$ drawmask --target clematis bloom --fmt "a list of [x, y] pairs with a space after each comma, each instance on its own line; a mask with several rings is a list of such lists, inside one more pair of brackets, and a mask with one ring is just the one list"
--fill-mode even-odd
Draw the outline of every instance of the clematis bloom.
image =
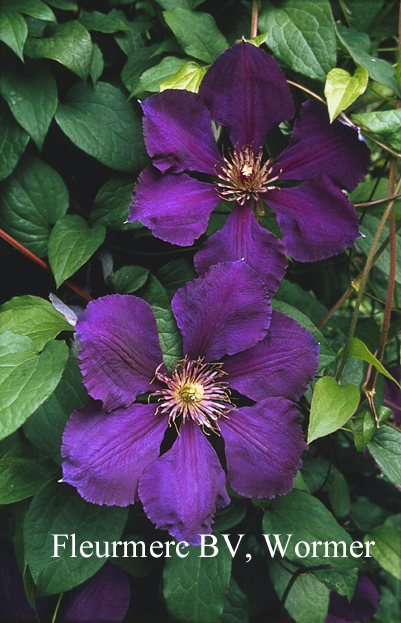
[[[306, 449], [298, 412], [294, 404], [305, 391], [316, 370], [318, 346], [313, 337], [293, 319], [272, 311], [266, 289], [260, 277], [244, 261], [214, 265], [207, 274], [177, 291], [172, 302], [173, 313], [182, 336], [183, 355], [169, 372], [164, 364], [154, 312], [146, 302], [134, 296], [110, 295], [91, 302], [76, 324], [76, 331], [82, 346], [79, 356], [84, 382], [92, 399], [101, 400], [73, 413], [65, 429], [62, 448], [64, 481], [74, 485], [86, 500], [94, 503], [125, 506], [140, 500], [149, 518], [161, 529], [165, 529], [178, 539], [197, 545], [201, 534], [210, 533], [215, 510], [229, 504], [226, 481], [241, 495], [249, 497], [274, 497], [288, 492], [299, 467], [301, 453]], [[226, 473], [221, 465], [216, 444], [220, 435], [224, 438]], [[136, 402], [137, 395], [150, 393], [150, 403]], [[236, 396], [247, 396], [249, 406], [239, 406]]]
[[[199, 275], [220, 261], [234, 261], [242, 258], [261, 275], [271, 293], [276, 290], [286, 268], [285, 251], [298, 261], [312, 261], [329, 257], [352, 245], [359, 234], [357, 213], [341, 189], [352, 190], [366, 174], [369, 164], [369, 150], [364, 142], [359, 140], [357, 131], [337, 121], [330, 124], [326, 107], [319, 102], [309, 101], [303, 104], [288, 147], [275, 161], [266, 158], [263, 149], [266, 134], [281, 122], [292, 119], [295, 114], [294, 104], [284, 75], [270, 55], [244, 41], [233, 46], [220, 55], [206, 73], [198, 94], [179, 90], [166, 90], [143, 101], [145, 143], [153, 163], [142, 172], [136, 186], [128, 221], [138, 220], [152, 230], [154, 235], [166, 241], [183, 246], [192, 244], [206, 229], [210, 213], [223, 199], [233, 203], [234, 207], [223, 229], [210, 238], [194, 258]], [[259, 211], [263, 202], [274, 211], [283, 235], [283, 243], [258, 224], [253, 212], [252, 201], [257, 202]], [[217, 149], [212, 129], [211, 119], [227, 129], [233, 148], [222, 155]], [[215, 181], [209, 182], [190, 176], [187, 171], [214, 176]], [[296, 184], [288, 188], [288, 182]]]

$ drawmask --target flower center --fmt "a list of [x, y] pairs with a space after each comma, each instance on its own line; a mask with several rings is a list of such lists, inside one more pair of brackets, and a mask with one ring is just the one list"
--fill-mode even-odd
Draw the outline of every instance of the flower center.
[[262, 165], [262, 159], [263, 153], [262, 148], [256, 157], [254, 153], [248, 146], [241, 150], [235, 149], [233, 153], [229, 152], [229, 158], [223, 157], [223, 163], [215, 173], [222, 181], [216, 183], [219, 197], [227, 201], [236, 201], [242, 205], [248, 200], [252, 198], [257, 201], [260, 193], [266, 192], [277, 188], [278, 187], [270, 185], [279, 178], [279, 175], [271, 176], [273, 168], [269, 159]]
[[236, 407], [230, 403], [229, 394], [226, 383], [220, 380], [226, 374], [222, 369], [222, 363], [203, 363], [203, 359], [191, 360], [185, 358], [175, 364], [171, 377], [163, 374], [158, 371], [161, 366], [156, 370], [155, 377], [166, 385], [166, 389], [156, 391], [153, 395], [159, 395], [159, 404], [156, 411], [168, 416], [169, 424], [174, 423], [181, 414], [184, 421], [190, 419], [200, 425], [216, 432], [219, 432], [218, 419]]

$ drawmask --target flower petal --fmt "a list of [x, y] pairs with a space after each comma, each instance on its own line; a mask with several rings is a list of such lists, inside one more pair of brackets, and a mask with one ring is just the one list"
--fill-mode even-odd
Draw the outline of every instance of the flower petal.
[[139, 494], [146, 513], [159, 529], [164, 529], [179, 540], [184, 540], [191, 544], [196, 545], [200, 543], [200, 534], [210, 534], [215, 510], [231, 503], [225, 487], [225, 474], [214, 450], [205, 436], [197, 425], [191, 421], [186, 421], [180, 428], [180, 432], [172, 448], [149, 466], [141, 477], [139, 485]]
[[216, 361], [226, 354], [233, 354], [251, 347], [265, 336], [270, 323], [271, 309], [267, 291], [262, 281], [255, 271], [242, 261], [215, 265], [211, 267], [204, 277], [188, 283], [176, 293], [172, 301], [172, 308], [183, 337], [183, 351], [191, 360], [203, 356], [207, 362]]
[[285, 248], [281, 241], [268, 231], [259, 225], [253, 213], [253, 208], [251, 202], [247, 202], [244, 206], [236, 205], [227, 220], [223, 228], [208, 239], [196, 254], [194, 258], [195, 268], [200, 276], [204, 275], [210, 266], [221, 262], [243, 260], [255, 270], [263, 280], [270, 294], [273, 295], [277, 290], [286, 270], [287, 264], [285, 253]]
[[168, 171], [177, 173], [186, 170], [203, 172], [214, 175], [214, 166], [221, 161], [221, 155], [217, 149], [211, 125], [211, 117], [202, 97], [197, 94], [184, 90], [167, 90], [150, 97], [143, 102], [144, 117], [143, 122], [145, 143], [149, 154], [153, 159], [154, 166], [164, 173]]
[[256, 152], [263, 146], [267, 132], [284, 120], [291, 120], [294, 116], [295, 110], [291, 94], [284, 75], [271, 56], [253, 45], [242, 41], [227, 50], [217, 58], [207, 72], [201, 84], [199, 93], [203, 96], [214, 120], [221, 125], [228, 127], [230, 138], [234, 146], [240, 149], [251, 145]]
[[273, 498], [277, 495], [284, 495], [292, 489], [295, 476], [302, 463], [300, 457], [307, 446], [303, 439], [303, 434], [298, 411], [293, 403], [280, 397], [266, 399], [251, 407], [243, 407], [229, 414], [229, 419], [221, 418], [219, 423], [224, 440], [227, 465], [227, 478], [232, 488], [241, 495], [260, 498], [265, 497]]
[[62, 623], [121, 623], [128, 609], [130, 597], [130, 588], [128, 579], [123, 571], [111, 563], [106, 563], [94, 576], [79, 586], [65, 594], [62, 600], [56, 620]]
[[370, 163], [370, 151], [365, 142], [358, 139], [358, 131], [336, 120], [330, 124], [327, 108], [319, 102], [309, 101], [303, 104], [299, 117], [295, 124], [289, 145], [286, 149], [278, 158], [275, 164], [275, 169], [283, 169], [279, 179], [286, 180], [305, 180], [314, 177], [320, 173], [326, 174], [335, 184], [351, 192], [367, 173]]
[[305, 393], [309, 382], [313, 379], [317, 369], [319, 345], [310, 333], [297, 322], [281, 313], [273, 311], [269, 330], [266, 337], [252, 348], [237, 355], [227, 358], [224, 363], [224, 369], [228, 374], [228, 385], [256, 402], [271, 396], [281, 396], [296, 401]]
[[138, 481], [144, 469], [159, 456], [160, 446], [167, 427], [166, 418], [155, 416], [157, 405], [153, 404], [146, 405], [136, 404], [127, 409], [119, 409], [111, 413], [106, 413], [98, 409], [95, 403], [91, 402], [87, 406], [71, 415], [64, 432], [61, 453], [66, 460], [63, 464], [63, 480], [76, 487], [83, 498], [91, 503], [124, 506], [135, 503], [138, 499], [137, 495]]
[[354, 208], [342, 191], [337, 188], [325, 175], [321, 174], [295, 188], [287, 188], [269, 191], [263, 199], [276, 214], [279, 226], [284, 235], [283, 241], [289, 254], [296, 260], [303, 262], [320, 260], [338, 254], [348, 247], [352, 246], [356, 238], [360, 236], [358, 218]]
[[102, 400], [105, 410], [111, 410], [120, 407], [126, 407], [134, 402], [136, 395], [149, 391], [157, 367], [163, 360], [162, 352], [159, 343], [157, 325], [152, 308], [142, 299], [132, 296], [115, 294], [106, 296], [89, 303], [84, 313], [79, 319], [76, 326], [77, 335], [81, 343], [81, 349], [78, 355], [86, 387], [93, 398]]
[[128, 222], [138, 220], [152, 230], [153, 235], [165, 241], [182, 246], [189, 246], [206, 230], [210, 214], [220, 201], [214, 185], [192, 179], [186, 173], [161, 175], [154, 167], [148, 166], [139, 176], [133, 197], [134, 202], [130, 207]]

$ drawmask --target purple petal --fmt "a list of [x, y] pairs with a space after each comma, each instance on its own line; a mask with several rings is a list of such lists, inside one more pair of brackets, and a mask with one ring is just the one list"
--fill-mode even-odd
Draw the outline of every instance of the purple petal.
[[315, 261], [333, 256], [352, 246], [356, 238], [360, 236], [358, 218], [354, 208], [342, 191], [334, 185], [325, 175], [321, 174], [297, 187], [270, 191], [263, 198], [271, 209], [276, 213], [278, 224], [284, 236], [283, 241], [289, 254], [296, 260], [301, 262]]
[[134, 204], [130, 206], [128, 222], [138, 221], [152, 230], [153, 235], [165, 241], [182, 246], [187, 246], [193, 244], [194, 240], [206, 231], [210, 213], [220, 202], [215, 185], [195, 180], [184, 173], [162, 175], [155, 167], [149, 166], [139, 176], [133, 197]]
[[[385, 379], [384, 401], [384, 405], [391, 409], [393, 413], [394, 423], [397, 428], [401, 428], [401, 391], [394, 382], [388, 379]], [[388, 369], [389, 373], [393, 376], [395, 380], [399, 383], [401, 382], [401, 366], [396, 366]]]
[[173, 311], [183, 338], [183, 351], [191, 360], [203, 356], [207, 362], [216, 361], [226, 354], [233, 354], [251, 347], [265, 336], [270, 323], [271, 309], [267, 291], [262, 281], [255, 271], [242, 261], [213, 265], [204, 277], [188, 283], [176, 293], [172, 301]]
[[28, 601], [25, 592], [22, 576], [19, 570], [12, 542], [0, 536], [0, 547], [1, 551], [0, 562], [0, 621], [3, 623], [13, 623], [36, 622], [37, 618], [35, 613]]
[[160, 445], [163, 439], [167, 425], [166, 418], [155, 415], [157, 405], [153, 404], [146, 405], [136, 404], [127, 409], [119, 409], [111, 413], [103, 412], [92, 402], [82, 409], [73, 413], [67, 423], [63, 437], [62, 456], [66, 459], [63, 465], [63, 480], [76, 487], [83, 498], [91, 503], [111, 505], [126, 506], [137, 501], [138, 481], [144, 469], [159, 456]]
[[227, 50], [217, 58], [207, 72], [201, 84], [199, 93], [203, 96], [214, 120], [221, 125], [228, 127], [230, 138], [234, 146], [240, 149], [250, 145], [256, 152], [263, 146], [267, 132], [284, 120], [291, 120], [294, 116], [295, 110], [291, 94], [284, 75], [271, 56], [253, 45], [242, 41]]
[[251, 349], [228, 358], [224, 361], [224, 369], [228, 374], [228, 385], [256, 402], [271, 396], [281, 396], [296, 401], [305, 393], [309, 382], [313, 379], [317, 369], [319, 345], [310, 333], [295, 321], [281, 313], [273, 311], [269, 330], [266, 337]]
[[186, 170], [203, 172], [214, 175], [214, 166], [221, 161], [221, 155], [217, 149], [212, 129], [210, 112], [206, 107], [203, 99], [197, 94], [183, 90], [168, 90], [149, 97], [142, 105], [145, 114], [143, 120], [145, 143], [149, 154], [153, 159], [154, 166], [164, 173], [168, 171], [177, 173]]
[[61, 623], [121, 623], [128, 609], [130, 597], [130, 589], [128, 579], [122, 570], [110, 563], [106, 563], [93, 577], [69, 592], [63, 597], [57, 619]]
[[153, 311], [148, 303], [137, 297], [117, 294], [103, 297], [88, 304], [87, 309], [77, 322], [76, 329], [81, 345], [81, 349], [78, 355], [86, 387], [93, 398], [102, 400], [105, 409], [110, 410], [120, 407], [126, 407], [133, 403], [137, 394], [149, 391], [157, 367], [163, 360], [162, 352], [160, 347], [156, 322]]
[[230, 501], [226, 491], [225, 474], [215, 452], [207, 439], [198, 426], [191, 421], [186, 421], [180, 428], [180, 433], [172, 448], [149, 466], [140, 479], [139, 494], [146, 513], [159, 529], [164, 529], [179, 540], [184, 540], [196, 546], [200, 541], [199, 534], [210, 534], [215, 510], [228, 505]]
[[301, 465], [300, 456], [307, 446], [303, 439], [303, 434], [298, 411], [292, 402], [280, 397], [266, 399], [251, 407], [243, 407], [229, 414], [229, 419], [221, 418], [219, 423], [224, 440], [227, 465], [227, 478], [232, 488], [241, 495], [260, 498], [265, 497], [273, 498], [277, 495], [284, 495], [292, 489], [294, 477]]
[[333, 591], [330, 592], [329, 613], [325, 623], [353, 623], [369, 621], [374, 616], [378, 609], [380, 600], [377, 590], [369, 579], [359, 572], [358, 581], [356, 585], [354, 595], [349, 603], [347, 597], [340, 595]]
[[195, 267], [199, 275], [203, 276], [210, 266], [221, 262], [243, 260], [255, 270], [263, 280], [270, 294], [273, 295], [277, 290], [286, 270], [287, 264], [285, 253], [285, 248], [281, 241], [267, 230], [260, 226], [254, 216], [251, 202], [247, 202], [244, 206], [236, 204], [222, 230], [217, 232], [204, 243], [194, 258]]
[[299, 119], [296, 121], [289, 145], [276, 161], [275, 168], [283, 170], [280, 179], [285, 180], [305, 180], [314, 177], [320, 173], [326, 174], [335, 184], [351, 192], [367, 173], [370, 163], [370, 151], [365, 142], [360, 141], [356, 130], [336, 120], [330, 124], [327, 109], [321, 102], [309, 101], [302, 105]]

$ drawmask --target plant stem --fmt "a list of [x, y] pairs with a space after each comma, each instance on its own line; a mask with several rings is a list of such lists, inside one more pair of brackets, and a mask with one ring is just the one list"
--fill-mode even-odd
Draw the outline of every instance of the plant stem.
[[251, 28], [251, 34], [250, 38], [253, 39], [257, 36], [258, 24], [258, 0], [253, 0], [252, 7]]
[[[7, 233], [0, 229], [0, 237], [6, 241], [19, 251], [31, 259], [36, 263], [47, 271], [52, 272], [49, 266], [42, 260], [10, 236]], [[70, 281], [66, 279], [63, 283], [78, 294], [83, 298], [88, 301], [95, 300], [91, 296]]]

